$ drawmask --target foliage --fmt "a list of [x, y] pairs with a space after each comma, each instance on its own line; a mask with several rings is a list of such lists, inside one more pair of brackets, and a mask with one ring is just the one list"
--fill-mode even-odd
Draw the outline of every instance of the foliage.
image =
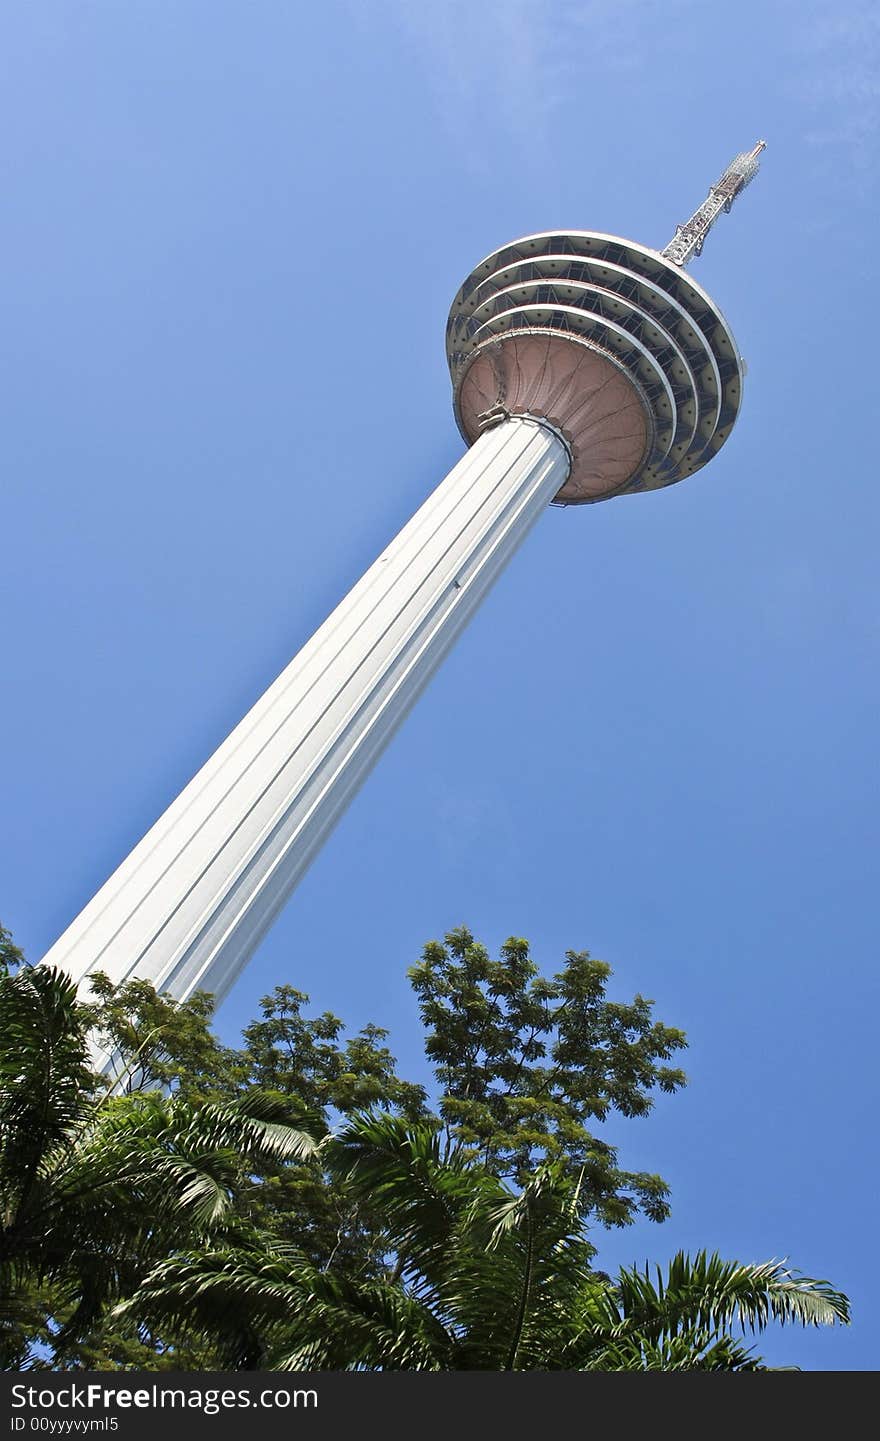
[[192, 1099], [231, 1099], [240, 1089], [241, 1075], [236, 1071], [237, 1053], [221, 1045], [210, 1029], [214, 1008], [213, 997], [201, 991], [180, 1005], [157, 993], [150, 981], [134, 980], [115, 986], [104, 973], [94, 972], [90, 979], [90, 1001], [81, 1008], [82, 1023], [90, 1030], [97, 1048], [114, 1058], [112, 1077], [115, 1089], [128, 1094], [158, 1088]]
[[[339, 1117], [374, 1104], [412, 1118], [425, 1114], [425, 1089], [397, 1077], [394, 1058], [385, 1044], [387, 1032], [369, 1023], [353, 1036], [343, 1038], [343, 1022], [329, 1011], [310, 1019], [302, 1014], [309, 997], [289, 986], [280, 986], [261, 1002], [261, 1017], [244, 1029], [238, 1065], [247, 1087], [256, 1085], [272, 1094], [295, 1097], [321, 1115], [328, 1127]], [[299, 1165], [268, 1166], [255, 1176], [245, 1195], [249, 1223], [297, 1246], [318, 1267], [333, 1261], [338, 1267], [360, 1274], [374, 1274], [382, 1269], [387, 1244], [369, 1197], [354, 1198], [329, 1175], [320, 1156]]]
[[645, 1116], [653, 1106], [652, 1090], [673, 1092], [686, 1083], [683, 1071], [664, 1063], [687, 1043], [682, 1032], [652, 1019], [652, 1003], [638, 994], [629, 1005], [608, 1000], [606, 992], [612, 968], [584, 952], [568, 951], [564, 968], [548, 979], [540, 975], [526, 940], [511, 938], [501, 948], [500, 959], [495, 959], [463, 927], [426, 946], [421, 963], [409, 971], [427, 1032], [426, 1048], [441, 1088], [439, 1110], [451, 1133], [496, 1173], [521, 1182], [541, 1160], [562, 1158], [580, 1178], [581, 1204], [606, 1224], [627, 1224], [639, 1209], [656, 1221], [668, 1215], [668, 1187], [658, 1175], [619, 1170], [615, 1149], [588, 1129], [589, 1123], [605, 1121], [613, 1110], [627, 1117]]
[[[289, 986], [278, 986], [234, 1050], [211, 1033], [212, 999], [202, 994], [179, 1006], [142, 981], [116, 987], [98, 975], [87, 1007], [62, 972], [25, 967], [7, 932], [0, 932], [0, 1354], [5, 1366], [206, 1370], [257, 1366], [380, 1369], [762, 1370], [741, 1333], [774, 1319], [820, 1325], [848, 1319], [847, 1300], [827, 1284], [796, 1275], [776, 1263], [748, 1267], [703, 1254], [677, 1257], [665, 1273], [624, 1269], [614, 1281], [594, 1269], [594, 1222], [625, 1225], [639, 1209], [659, 1221], [669, 1209], [660, 1177], [619, 1169], [615, 1150], [594, 1132], [610, 1115], [645, 1116], [657, 1091], [678, 1090], [685, 1076], [668, 1062], [685, 1043], [682, 1033], [653, 1020], [652, 1003], [637, 995], [629, 1005], [607, 999], [610, 967], [582, 952], [569, 952], [558, 974], [541, 977], [524, 940], [509, 939], [495, 962], [463, 927], [428, 945], [410, 976], [419, 1000], [437, 1087], [433, 1112], [424, 1088], [400, 1078], [384, 1031], [370, 1023], [351, 1036], [332, 1013], [306, 1016], [307, 996]], [[87, 1030], [118, 1065], [115, 1095], [91, 1072]]]
[[206, 1237], [234, 1220], [237, 1192], [253, 1165], [300, 1158], [315, 1151], [314, 1126], [295, 1114], [290, 1104], [255, 1091], [233, 1102], [194, 1104], [154, 1092], [112, 1099], [97, 1093], [88, 1062], [85, 1031], [73, 983], [57, 969], [40, 966], [0, 978], [0, 1299], [0, 1356], [6, 1365], [23, 1364], [35, 1339], [51, 1346], [59, 1359], [71, 1343], [92, 1333], [108, 1302], [130, 1291], [149, 1267], [181, 1246]]
[[387, 1107], [414, 1118], [424, 1113], [426, 1098], [424, 1088], [399, 1079], [395, 1072], [395, 1060], [385, 1044], [388, 1032], [370, 1023], [355, 1035], [342, 1042], [343, 1022], [329, 1011], [309, 1020], [301, 1014], [310, 997], [290, 986], [283, 984], [261, 1002], [261, 1017], [243, 1030], [244, 1049], [238, 1055], [250, 1083], [265, 1089], [298, 1095], [309, 1107], [342, 1114], [376, 1105]]
[[11, 933], [0, 924], [0, 977], [13, 973], [25, 963], [22, 953], [18, 947], [13, 944]]
[[329, 1149], [329, 1162], [340, 1180], [380, 1208], [398, 1263], [391, 1276], [362, 1278], [316, 1268], [294, 1249], [260, 1242], [195, 1252], [161, 1263], [123, 1309], [189, 1335], [213, 1337], [218, 1361], [242, 1363], [241, 1336], [261, 1336], [260, 1365], [276, 1369], [459, 1370], [750, 1370], [765, 1369], [737, 1334], [744, 1327], [761, 1331], [770, 1319], [816, 1325], [849, 1321], [848, 1302], [827, 1283], [796, 1275], [776, 1263], [753, 1266], [725, 1262], [716, 1256], [676, 1257], [665, 1276], [624, 1269], [615, 1282], [591, 1269], [592, 1248], [585, 1236], [576, 1185], [561, 1162], [544, 1162], [516, 1191], [425, 1123], [410, 1125], [395, 1117], [375, 1113], [352, 1119]]
[[[129, 982], [117, 987], [99, 975], [93, 988], [94, 1001], [85, 1012], [105, 1048], [116, 1057], [118, 1070], [138, 1089], [157, 1084], [191, 1100], [245, 1098], [255, 1089], [305, 1110], [325, 1129], [350, 1109], [376, 1104], [415, 1118], [426, 1110], [424, 1088], [398, 1079], [383, 1029], [370, 1024], [346, 1038], [342, 1021], [327, 1011], [311, 1019], [303, 1013], [309, 997], [290, 986], [280, 986], [261, 1002], [261, 1015], [244, 1030], [241, 1050], [222, 1047], [210, 1030], [212, 998], [199, 993], [179, 1006], [144, 982]], [[251, 1225], [298, 1246], [319, 1266], [331, 1258], [357, 1271], [380, 1269], [385, 1249], [381, 1228], [371, 1221], [368, 1204], [353, 1202], [327, 1175], [319, 1153], [298, 1161], [268, 1161], [253, 1167], [239, 1189], [238, 1213]]]
[[[611, 967], [583, 952], [568, 952], [562, 971], [542, 977], [525, 940], [508, 939], [495, 962], [464, 927], [425, 947], [421, 962], [409, 972], [426, 1028], [425, 1048], [437, 1081], [436, 1119], [491, 1170], [516, 1182], [529, 1174], [541, 1160], [562, 1159], [578, 1177], [582, 1210], [605, 1224], [627, 1225], [639, 1210], [656, 1221], [668, 1215], [668, 1186], [658, 1174], [620, 1169], [615, 1148], [595, 1130], [613, 1112], [633, 1118], [650, 1112], [654, 1090], [673, 1092], [685, 1083], [683, 1071], [665, 1063], [686, 1044], [682, 1032], [653, 1020], [651, 1003], [638, 994], [629, 1005], [607, 999]], [[224, 1049], [210, 1032], [211, 1000], [202, 994], [177, 1007], [142, 981], [116, 988], [98, 976], [89, 1017], [134, 1085], [163, 1084], [193, 1098], [244, 1095], [255, 1085], [322, 1114], [326, 1125], [374, 1105], [411, 1120], [430, 1115], [425, 1088], [399, 1078], [383, 1030], [371, 1023], [346, 1038], [342, 1021], [330, 1012], [306, 1017], [307, 995], [285, 984], [261, 1001], [261, 1016], [244, 1029], [240, 1050]], [[387, 1241], [364, 1199], [355, 1204], [327, 1175], [319, 1158], [301, 1164], [265, 1167], [247, 1189], [247, 1221], [301, 1247], [318, 1266], [330, 1258], [358, 1273], [380, 1270]]]

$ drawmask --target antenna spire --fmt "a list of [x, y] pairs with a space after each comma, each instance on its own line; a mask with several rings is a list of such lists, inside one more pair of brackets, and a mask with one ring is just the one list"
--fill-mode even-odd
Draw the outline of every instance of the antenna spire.
[[700, 255], [707, 235], [722, 211], [729, 212], [735, 198], [757, 174], [760, 154], [766, 147], [766, 142], [760, 139], [751, 151], [738, 154], [710, 190], [707, 198], [684, 224], [677, 226], [675, 236], [661, 252], [664, 257], [683, 268], [692, 257]]

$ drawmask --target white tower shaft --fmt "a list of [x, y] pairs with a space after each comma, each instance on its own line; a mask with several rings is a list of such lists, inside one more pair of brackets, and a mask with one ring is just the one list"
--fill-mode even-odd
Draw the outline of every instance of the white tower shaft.
[[481, 436], [47, 953], [43, 962], [60, 966], [79, 984], [100, 969], [115, 982], [145, 978], [180, 1002], [201, 988], [222, 999], [289, 896], [331, 828], [484, 594], [545, 507], [565, 483], [571, 463], [567, 446], [550, 424], [522, 416], [506, 420]]

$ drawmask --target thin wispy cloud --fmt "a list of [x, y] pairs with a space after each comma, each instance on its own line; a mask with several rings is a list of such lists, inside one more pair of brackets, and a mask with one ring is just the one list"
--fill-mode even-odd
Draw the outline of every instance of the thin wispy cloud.
[[[747, 33], [771, 55], [774, 96], [787, 93], [797, 111], [801, 136], [861, 184], [876, 161], [880, 123], [880, 7], [875, 0], [777, 0], [776, 5], [745, 4], [732, 38], [726, 11], [707, 9], [695, 0], [599, 0], [368, 0], [347, 0], [351, 15], [364, 27], [380, 18], [407, 39], [426, 92], [458, 153], [460, 163], [474, 172], [490, 171], [499, 145], [515, 146], [524, 168], [551, 164], [562, 111], [570, 122], [573, 97], [583, 96], [585, 129], [590, 121], [590, 76], [619, 81], [621, 104], [631, 104], [636, 94], [647, 104], [689, 104], [686, 63], [677, 82], [668, 62], [657, 64], [657, 38], [674, 52], [709, 64], [715, 44], [741, 46]], [[771, 96], [743, 91], [744, 107], [766, 108]]]
[[[639, 20], [652, 0], [445, 0], [425, 5], [408, 0], [380, 0], [368, 10], [381, 12], [410, 40], [431, 96], [459, 152], [462, 163], [479, 172], [492, 167], [492, 143], [516, 145], [521, 160], [546, 162], [552, 154], [555, 114], [561, 105], [570, 103], [574, 87], [584, 88], [584, 56], [605, 74], [630, 72], [642, 63], [638, 48]], [[695, 0], [668, 0], [667, 10], [682, 10]], [[354, 0], [349, 2], [363, 21], [367, 12]]]
[[867, 178], [864, 173], [877, 165], [880, 130], [880, 9], [874, 0], [851, 0], [847, 5], [828, 0], [798, 0], [788, 6], [793, 24], [795, 65], [792, 74], [793, 97], [808, 106], [813, 120], [804, 138], [813, 145], [827, 147], [835, 153], [830, 158]]

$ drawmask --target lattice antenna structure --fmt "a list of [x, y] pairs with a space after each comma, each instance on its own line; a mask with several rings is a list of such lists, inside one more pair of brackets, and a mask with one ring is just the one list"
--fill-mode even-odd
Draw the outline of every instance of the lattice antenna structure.
[[694, 257], [700, 255], [709, 232], [722, 211], [729, 212], [736, 197], [750, 182], [758, 172], [760, 154], [766, 147], [766, 141], [760, 140], [751, 151], [738, 154], [711, 188], [705, 201], [683, 225], [677, 226], [675, 236], [661, 252], [663, 256], [682, 268]]

